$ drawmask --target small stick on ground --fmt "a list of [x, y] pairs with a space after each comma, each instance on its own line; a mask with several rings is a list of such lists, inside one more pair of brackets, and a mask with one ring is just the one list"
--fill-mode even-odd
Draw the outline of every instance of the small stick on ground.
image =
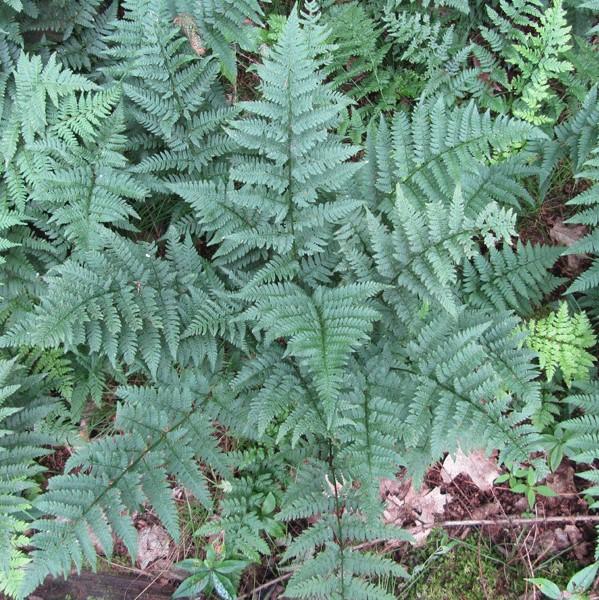
[[523, 518], [515, 518], [485, 519], [471, 519], [439, 522], [434, 526], [446, 528], [467, 526], [466, 527], [501, 525], [512, 525], [516, 526], [535, 525], [554, 523], [563, 523], [586, 522], [599, 523], [599, 515], [568, 515], [564, 516], [537, 517]]

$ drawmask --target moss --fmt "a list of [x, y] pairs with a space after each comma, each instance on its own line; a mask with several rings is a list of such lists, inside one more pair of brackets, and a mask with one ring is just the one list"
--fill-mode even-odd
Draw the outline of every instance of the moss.
[[[414, 576], [398, 590], [397, 596], [406, 600], [484, 600], [500, 598], [504, 600], [519, 600], [525, 592], [527, 587], [525, 579], [531, 575], [522, 561], [513, 560], [508, 563], [493, 547], [491, 541], [482, 537], [470, 536], [467, 541], [451, 540], [442, 532], [433, 532], [426, 547], [415, 550], [402, 559]], [[535, 576], [548, 578], [560, 585], [565, 585], [571, 575], [580, 567], [576, 562], [562, 558], [555, 558], [549, 560], [535, 571]]]

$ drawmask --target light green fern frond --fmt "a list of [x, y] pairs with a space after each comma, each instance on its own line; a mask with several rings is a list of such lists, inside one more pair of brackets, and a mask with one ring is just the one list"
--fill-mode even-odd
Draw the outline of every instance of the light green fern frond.
[[567, 304], [563, 301], [557, 311], [542, 319], [532, 320], [528, 323], [529, 335], [526, 341], [529, 347], [538, 353], [540, 366], [545, 372], [548, 380], [553, 379], [558, 367], [566, 383], [569, 387], [573, 380], [584, 380], [589, 378], [589, 371], [596, 359], [587, 351], [596, 344], [596, 338], [588, 318], [584, 312], [579, 312], [570, 317]]
[[567, 22], [562, 0], [554, 0], [546, 9], [540, 0], [518, 0], [511, 2], [500, 0], [498, 11], [490, 5], [487, 9], [493, 28], [483, 27], [481, 33], [493, 51], [501, 53], [504, 59], [519, 71], [508, 83], [506, 79], [501, 83], [508, 88], [512, 96], [511, 109], [514, 115], [537, 125], [556, 122], [564, 106], [551, 88], [551, 81], [573, 68], [564, 57], [571, 46], [570, 26]]

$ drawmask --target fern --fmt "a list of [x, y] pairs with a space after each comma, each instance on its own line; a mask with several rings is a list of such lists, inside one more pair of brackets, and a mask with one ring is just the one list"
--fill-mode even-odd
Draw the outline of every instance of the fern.
[[555, 127], [555, 137], [542, 142], [543, 164], [544, 176], [546, 180], [560, 160], [570, 160], [575, 174], [581, 172], [585, 164], [591, 157], [597, 135], [597, 119], [599, 115], [599, 103], [597, 97], [597, 89], [596, 86], [590, 89], [577, 109], [569, 118]]
[[[500, 52], [507, 63], [514, 66], [518, 71], [518, 75], [508, 82], [504, 79], [501, 83], [513, 94], [512, 106], [513, 114], [535, 124], [554, 123], [562, 111], [564, 106], [550, 89], [550, 82], [571, 69], [571, 64], [563, 57], [571, 46], [570, 27], [567, 22], [562, 0], [554, 0], [548, 8], [544, 9], [540, 0], [518, 0], [513, 3], [500, 0], [501, 13], [491, 7], [487, 9], [494, 28], [484, 28], [481, 33], [493, 51]], [[527, 35], [524, 31], [525, 27], [532, 31]]]
[[381, 119], [379, 126], [371, 128], [366, 144], [368, 164], [364, 172], [365, 193], [383, 203], [380, 207], [387, 211], [391, 203], [383, 196], [394, 192], [396, 183], [400, 182], [407, 193], [415, 199], [425, 196], [431, 200], [443, 202], [452, 195], [457, 184], [461, 185], [465, 202], [477, 212], [492, 202], [516, 207], [533, 201], [529, 193], [517, 179], [536, 173], [526, 159], [526, 151], [501, 159], [501, 154], [531, 139], [543, 138], [543, 133], [520, 120], [502, 117], [493, 119], [489, 113], [480, 113], [474, 103], [458, 108], [448, 108], [444, 99], [440, 97], [434, 100], [421, 100], [414, 109], [410, 119], [405, 113], [396, 113], [390, 125]]
[[453, 315], [458, 314], [454, 291], [457, 280], [457, 269], [464, 260], [473, 257], [477, 251], [477, 237], [481, 237], [488, 246], [492, 246], [498, 241], [509, 239], [513, 233], [514, 217], [512, 211], [503, 211], [499, 207], [491, 205], [474, 219], [467, 217], [467, 206], [458, 187], [450, 204], [432, 201], [420, 207], [403, 194], [403, 187], [398, 184], [395, 209], [389, 216], [393, 225], [391, 233], [380, 221], [371, 216], [369, 222], [376, 265], [379, 273], [399, 287], [404, 288], [415, 294], [424, 301], [436, 302]]
[[99, 94], [99, 98], [82, 96], [72, 107], [68, 102], [61, 110], [56, 123], [51, 126], [49, 135], [31, 150], [41, 157], [46, 156], [44, 168], [32, 173], [31, 210], [42, 212], [35, 215], [40, 229], [48, 231], [53, 237], [60, 236], [81, 250], [93, 250], [101, 246], [102, 235], [108, 231], [108, 225], [125, 230], [134, 230], [131, 221], [138, 219], [138, 214], [133, 205], [142, 202], [148, 194], [147, 189], [135, 180], [128, 171], [128, 164], [123, 154], [125, 143], [122, 113], [110, 111], [110, 106], [119, 98], [111, 94]]
[[197, 31], [197, 39], [195, 43], [202, 49], [210, 47], [219, 60], [223, 74], [233, 83], [237, 76], [237, 65], [234, 44], [238, 44], [241, 48], [246, 50], [254, 48], [257, 34], [256, 28], [262, 25], [263, 10], [257, 0], [201, 0], [197, 2], [189, 0], [169, 0], [171, 18], [187, 20], [191, 18], [191, 27]]
[[128, 102], [127, 113], [141, 126], [144, 133], [138, 137], [139, 164], [135, 171], [159, 179], [153, 185], [162, 190], [160, 179], [171, 179], [175, 173], [198, 175], [203, 172], [207, 164], [228, 151], [232, 145], [219, 129], [234, 112], [227, 106], [216, 82], [218, 66], [215, 61], [199, 57], [190, 46], [182, 31], [158, 3], [149, 1], [125, 3], [127, 12], [107, 41], [111, 48], [110, 53], [118, 62], [118, 68], [111, 69], [112, 74], [122, 81], [123, 90]]
[[391, 45], [387, 43], [378, 43], [382, 33], [375, 21], [367, 14], [366, 9], [357, 3], [353, 2], [338, 6], [325, 13], [324, 22], [330, 26], [330, 33], [327, 40], [335, 49], [329, 55], [324, 71], [330, 78], [335, 87], [344, 91], [355, 103], [352, 112], [354, 122], [359, 119], [360, 123], [368, 123], [372, 117], [392, 108], [396, 105], [398, 92], [402, 92], [402, 80], [385, 63]]
[[[555, 164], [571, 164], [580, 177], [594, 180], [597, 110], [591, 38], [580, 22], [589, 9], [555, 1], [545, 8], [539, 1], [377, 0], [367, 3], [311, 2], [275, 19], [258, 0], [127, 0], [123, 2], [6, 0], [0, 4], [0, 130], [2, 161], [0, 188], [0, 405], [1, 434], [0, 590], [19, 600], [31, 594], [44, 579], [95, 565], [98, 552], [110, 556], [119, 538], [134, 561], [138, 542], [131, 515], [145, 505], [153, 510], [175, 541], [181, 535], [171, 487], [176, 481], [208, 514], [197, 536], [222, 535], [238, 572], [272, 554], [271, 568], [290, 569], [285, 597], [313, 599], [392, 598], [394, 581], [407, 575], [397, 562], [379, 553], [378, 543], [410, 537], [383, 523], [379, 483], [403, 468], [418, 481], [432, 462], [460, 447], [499, 450], [499, 460], [511, 469], [526, 461], [542, 471], [542, 453], [564, 410], [556, 388], [540, 381], [543, 369], [551, 380], [559, 368], [568, 387], [591, 377], [593, 334], [585, 311], [569, 317], [565, 304], [544, 320], [535, 317], [563, 281], [549, 272], [563, 249], [517, 242], [517, 217], [536, 206], [554, 180]], [[582, 407], [561, 428], [563, 447], [579, 461], [595, 456], [593, 381], [565, 403]], [[592, 231], [567, 251], [596, 255], [595, 187], [591, 187], [572, 202], [582, 210], [571, 219]], [[63, 471], [38, 490], [42, 459], [54, 444], [68, 444], [73, 452]], [[592, 318], [598, 314], [594, 263], [568, 291]], [[79, 420], [90, 411], [105, 422], [80, 436]]]
[[505, 245], [501, 250], [491, 247], [487, 256], [480, 254], [475, 255], [471, 261], [464, 263], [464, 287], [469, 303], [481, 308], [488, 306], [498, 310], [514, 310], [521, 315], [530, 315], [534, 306], [540, 304], [544, 297], [556, 288], [563, 280], [552, 275], [549, 271], [561, 253], [561, 248], [555, 247], [519, 243], [515, 249]]
[[[574, 460], [583, 464], [592, 464], [596, 459], [598, 454], [599, 440], [597, 436], [597, 423], [599, 416], [599, 407], [597, 381], [586, 384], [582, 384], [576, 392], [565, 398], [565, 402], [570, 405], [573, 411], [580, 411], [580, 414], [564, 421], [560, 424], [560, 428], [565, 432], [565, 447], [567, 455]], [[596, 499], [599, 495], [599, 480], [596, 469], [580, 472], [580, 476], [591, 484], [584, 492], [592, 499], [589, 506], [595, 510], [598, 504]], [[595, 559], [599, 561], [599, 550], [595, 548]]]
[[[113, 546], [112, 532], [118, 534], [134, 558], [137, 550], [136, 533], [130, 514], [146, 501], [152, 505], [171, 535], [177, 540], [179, 533], [177, 515], [167, 481], [167, 475], [173, 474], [202, 502], [209, 507], [212, 501], [205, 480], [195, 460], [201, 460], [224, 475], [227, 471], [227, 463], [218, 450], [210, 426], [204, 420], [197, 406], [199, 394], [207, 383], [187, 374], [180, 377], [166, 373], [155, 387], [122, 387], [117, 394], [125, 401], [118, 408], [115, 426], [122, 434], [91, 443], [72, 456], [65, 467], [65, 474], [52, 478], [48, 491], [33, 502], [36, 508], [52, 518], [37, 519], [31, 525], [36, 531], [30, 542], [34, 548], [19, 594], [31, 593], [47, 574], [68, 574], [72, 562], [80, 571], [84, 559], [95, 566], [96, 556], [90, 532], [94, 533], [105, 554], [110, 556]], [[148, 404], [154, 407], [151, 413], [147, 409]]]
[[3, 133], [3, 159], [6, 164], [14, 157], [20, 136], [28, 143], [32, 143], [35, 139], [36, 135], [42, 132], [46, 126], [48, 110], [47, 102], [48, 97], [54, 107], [58, 105], [59, 99], [78, 91], [87, 91], [95, 88], [94, 84], [82, 76], [61, 68], [56, 61], [56, 56], [52, 55], [44, 66], [39, 56], [28, 57], [24, 52], [20, 57], [14, 75], [14, 84], [13, 101]]
[[28, 497], [38, 492], [37, 475], [44, 470], [35, 460], [49, 453], [46, 445], [52, 443], [52, 438], [46, 435], [34, 432], [33, 427], [38, 425], [52, 409], [52, 402], [46, 398], [40, 397], [23, 405], [22, 399], [14, 396], [20, 387], [22, 393], [41, 393], [40, 386], [31, 386], [32, 382], [14, 383], [16, 370], [14, 360], [7, 361], [3, 359], [0, 363], [0, 420], [2, 424], [2, 432], [0, 438], [1, 503], [0, 508], [0, 547], [2, 551], [2, 557], [0, 561], [0, 591], [12, 595], [16, 595], [22, 579], [22, 570], [29, 561], [22, 548], [28, 541], [24, 534], [29, 525], [27, 515], [32, 506]]
[[530, 334], [527, 340], [527, 345], [538, 353], [540, 365], [545, 372], [548, 380], [552, 380], [558, 367], [566, 383], [569, 387], [574, 379], [579, 379], [583, 380], [588, 379], [589, 371], [595, 359], [587, 350], [595, 345], [596, 339], [586, 313], [580, 312], [571, 317], [568, 312], [568, 307], [566, 303], [562, 303], [557, 311], [542, 319], [529, 321], [529, 328]]
[[[19, 217], [15, 214], [5, 209], [0, 209], [0, 231], [6, 230], [17, 225], [21, 224]], [[0, 238], [0, 252], [8, 249], [15, 246], [15, 244], [9, 240], [4, 238]], [[0, 255], [0, 264], [4, 263], [4, 258]]]
[[305, 366], [313, 379], [315, 388], [322, 403], [327, 423], [331, 425], [337, 413], [336, 404], [341, 376], [350, 352], [366, 341], [369, 326], [377, 317], [376, 311], [364, 305], [364, 301], [381, 289], [377, 285], [364, 283], [335, 289], [317, 288], [310, 297], [294, 284], [268, 285], [251, 292], [252, 307], [248, 312], [248, 316], [267, 332], [266, 339], [271, 341], [282, 337], [286, 339], [288, 353], [299, 360], [300, 365]]
[[41, 348], [59, 347], [74, 351], [84, 346], [87, 352], [108, 359], [115, 369], [121, 360], [132, 369], [145, 369], [154, 376], [161, 362], [183, 360], [200, 363], [210, 356], [212, 361], [217, 360], [214, 340], [207, 339], [205, 344], [197, 343], [193, 354], [188, 351], [189, 340], [182, 342], [184, 328], [191, 320], [197, 297], [194, 282], [186, 275], [191, 265], [201, 268], [199, 257], [189, 243], [179, 246], [173, 238], [166, 261], [155, 261], [155, 248], [149, 245], [134, 244], [112, 233], [104, 236], [101, 250], [82, 252], [50, 271], [47, 276], [47, 290], [42, 301], [31, 316], [36, 324], [34, 328], [14, 327], [4, 336], [4, 343], [12, 346], [35, 345]]
[[522, 461], [539, 442], [534, 429], [524, 422], [533, 404], [526, 403], [524, 412], [515, 411], [505, 413], [512, 400], [509, 392], [538, 394], [529, 386], [535, 376], [532, 353], [522, 355], [517, 351], [521, 336], [506, 337], [506, 329], [514, 331], [518, 321], [512, 318], [503, 324], [500, 317], [493, 320], [486, 314], [473, 312], [463, 312], [455, 319], [437, 317], [419, 325], [412, 340], [398, 350], [402, 359], [397, 368], [404, 380], [399, 392], [409, 411], [401, 431], [404, 443], [410, 450], [410, 472], [421, 474], [428, 463], [457, 443], [503, 450], [503, 460], [509, 463]]
[[[263, 100], [240, 103], [249, 115], [231, 123], [229, 133], [233, 140], [249, 152], [233, 162], [228, 185], [205, 182], [187, 182], [170, 186], [194, 207], [201, 223], [212, 236], [211, 244], [220, 244], [214, 258], [224, 264], [265, 249], [279, 255], [308, 256], [324, 252], [331, 238], [332, 225], [347, 217], [360, 203], [350, 198], [325, 201], [326, 195], [341, 191], [360, 165], [346, 161], [357, 151], [355, 147], [343, 143], [326, 130], [338, 125], [341, 111], [348, 101], [324, 82], [306, 36], [300, 27], [298, 15], [292, 15], [287, 22], [280, 41], [272, 50], [268, 61], [257, 67]], [[255, 203], [259, 196], [261, 200], [260, 210]]]
[[[599, 221], [599, 211], [597, 207], [599, 187], [595, 182], [599, 179], [599, 161], [595, 156], [598, 149], [594, 149], [592, 158], [586, 162], [584, 170], [579, 173], [580, 177], [587, 177], [593, 180], [594, 185], [569, 201], [570, 205], [583, 207], [582, 211], [570, 218], [568, 222], [583, 224], [592, 228], [590, 233], [568, 249], [568, 253], [587, 253], [595, 254], [598, 246], [597, 241], [598, 231], [596, 227]], [[569, 293], [582, 292], [590, 293], [590, 305], [594, 308], [593, 294], [599, 285], [599, 269], [597, 260], [593, 260], [592, 265], [577, 278], [568, 289]]]

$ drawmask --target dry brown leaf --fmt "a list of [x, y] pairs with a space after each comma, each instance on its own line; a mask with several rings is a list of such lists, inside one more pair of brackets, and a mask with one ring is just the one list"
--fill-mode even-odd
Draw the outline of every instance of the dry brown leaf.
[[408, 486], [407, 486], [405, 481], [399, 478], [393, 479], [389, 479], [383, 478], [380, 482], [379, 486], [381, 497], [383, 499], [390, 495], [399, 495], [404, 496]]
[[[552, 226], [549, 232], [550, 238], [557, 243], [569, 247], [586, 235], [587, 231], [587, 227], [581, 224], [573, 225], [564, 224], [563, 219], [558, 219]], [[588, 257], [584, 254], [569, 254], [566, 259], [568, 270], [570, 274], [576, 274], [580, 272], [584, 266], [584, 264]]]
[[586, 226], [581, 224], [573, 225], [565, 224], [562, 219], [557, 219], [550, 229], [549, 234], [550, 238], [554, 241], [565, 246], [570, 246], [586, 235], [587, 231]]
[[186, 14], [180, 14], [173, 19], [173, 23], [181, 28], [182, 32], [187, 38], [194, 52], [199, 56], [203, 56], [206, 54], [206, 50], [200, 36], [196, 21], [192, 15]]
[[448, 483], [461, 474], [469, 475], [475, 485], [482, 491], [490, 491], [493, 486], [493, 481], [499, 476], [500, 472], [496, 459], [487, 457], [482, 450], [473, 451], [467, 455], [458, 449], [455, 459], [448, 455], [445, 460], [442, 467], [441, 474], [443, 481]]
[[568, 463], [564, 461], [559, 466], [554, 473], [549, 474], [546, 479], [547, 486], [554, 490], [559, 495], [574, 495], [578, 492], [574, 480], [575, 472], [573, 467]]
[[171, 539], [165, 529], [158, 525], [153, 525], [143, 529], [139, 532], [138, 539], [138, 554], [137, 561], [140, 568], [145, 569], [154, 562], [160, 559], [166, 559], [169, 555]]
[[386, 498], [386, 508], [383, 515], [386, 522], [401, 526], [407, 523], [416, 522], [415, 526], [405, 527], [414, 536], [416, 546], [422, 544], [431, 531], [435, 521], [435, 515], [443, 514], [446, 504], [452, 500], [451, 496], [447, 494], [442, 494], [439, 488], [431, 489], [423, 485], [418, 491], [413, 487], [411, 480], [403, 481], [399, 480], [396, 485], [390, 485], [391, 479], [381, 486], [385, 489], [396, 489], [399, 493], [395, 494], [389, 493]]
[[442, 494], [439, 488], [435, 488], [423, 496], [419, 494], [410, 501], [414, 512], [419, 514], [418, 520], [422, 523], [429, 526], [433, 524], [435, 520], [434, 515], [439, 514], [443, 514], [446, 503], [447, 504], [449, 496], [446, 494]]

